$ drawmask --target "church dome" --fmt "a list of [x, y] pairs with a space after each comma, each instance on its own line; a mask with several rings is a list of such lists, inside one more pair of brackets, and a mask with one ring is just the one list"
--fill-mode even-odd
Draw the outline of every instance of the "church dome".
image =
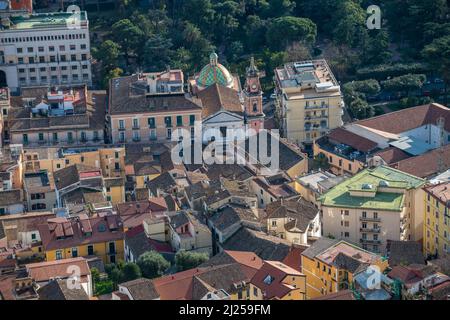
[[210, 56], [210, 63], [203, 67], [197, 78], [196, 82], [199, 87], [205, 88], [216, 83], [228, 87], [233, 87], [234, 81], [233, 77], [227, 69], [222, 65], [218, 63], [218, 55], [213, 52]]

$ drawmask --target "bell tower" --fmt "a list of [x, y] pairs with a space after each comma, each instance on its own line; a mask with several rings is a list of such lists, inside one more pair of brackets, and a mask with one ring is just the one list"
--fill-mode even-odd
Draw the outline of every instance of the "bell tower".
[[260, 73], [255, 64], [254, 57], [251, 57], [250, 65], [246, 71], [246, 79], [243, 92], [244, 94], [244, 98], [245, 112], [247, 120], [247, 127], [255, 129], [257, 131], [264, 128], [264, 117], [262, 101], [262, 96], [263, 94], [260, 83]]

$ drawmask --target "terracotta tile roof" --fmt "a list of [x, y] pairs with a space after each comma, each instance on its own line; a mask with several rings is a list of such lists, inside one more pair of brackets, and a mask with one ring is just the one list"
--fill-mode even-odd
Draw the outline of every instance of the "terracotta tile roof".
[[386, 247], [388, 253], [389, 265], [391, 267], [398, 265], [423, 264], [424, 262], [424, 258], [422, 252], [422, 248], [420, 243], [413, 241], [399, 241], [389, 240]]
[[0, 206], [7, 206], [22, 203], [22, 190], [20, 189], [14, 189], [12, 190], [0, 191]]
[[312, 220], [316, 218], [319, 213], [319, 209], [312, 204], [301, 197], [297, 197], [295, 198], [286, 200], [282, 199], [271, 203], [266, 206], [267, 219], [284, 218], [289, 218], [293, 219], [289, 224], [285, 226], [288, 230], [294, 227], [301, 229], [299, 230], [305, 233]]
[[265, 232], [255, 231], [245, 227], [241, 227], [238, 231], [225, 241], [223, 245], [224, 250], [243, 251], [252, 251], [264, 260], [276, 260], [281, 261], [288, 255], [291, 245], [291, 243], [286, 240], [273, 236], [267, 235]]
[[[119, 215], [112, 215], [109, 219], [108, 216], [100, 217], [92, 217], [88, 219], [92, 228], [92, 235], [87, 235], [83, 234], [82, 225], [76, 218], [61, 218], [49, 219], [46, 224], [39, 225], [38, 230], [39, 230], [43, 246], [45, 250], [52, 250], [66, 248], [70, 248], [76, 246], [120, 240], [124, 238], [123, 225]], [[112, 221], [115, 221], [114, 225], [117, 225], [117, 230], [112, 230], [110, 227]]]
[[329, 139], [338, 143], [342, 143], [348, 145], [357, 150], [364, 152], [368, 152], [377, 148], [378, 144], [375, 142], [346, 130], [343, 128], [336, 128], [329, 133], [328, 136]]
[[239, 264], [235, 263], [210, 267], [196, 268], [177, 273], [152, 280], [157, 292], [159, 293], [161, 300], [199, 300], [208, 292], [214, 289], [218, 290], [223, 289], [229, 294], [237, 293], [237, 289], [236, 285], [248, 280], [247, 275]]
[[390, 164], [391, 167], [410, 174], [422, 178], [426, 178], [434, 175], [441, 172], [439, 162], [442, 158], [442, 166], [445, 170], [450, 167], [450, 144], [430, 151], [418, 156], [412, 157]]
[[382, 158], [388, 165], [402, 160], [410, 158], [411, 156], [405, 152], [395, 147], [389, 147], [387, 148], [375, 153], [374, 156], [378, 156]]
[[75, 164], [59, 170], [54, 172], [54, 178], [55, 184], [58, 190], [60, 190], [73, 184], [77, 183], [80, 179], [80, 173], [87, 172], [97, 172], [100, 170], [97, 168], [81, 164]]
[[153, 212], [163, 212], [167, 211], [167, 206], [165, 201], [163, 197], [152, 197], [147, 200], [137, 201], [131, 202], [121, 203], [116, 206], [118, 214], [122, 216], [138, 214]]
[[276, 298], [281, 299], [290, 292], [297, 289], [296, 288], [282, 282], [288, 276], [300, 276], [305, 277], [302, 273], [288, 266], [281, 262], [277, 261], [266, 261], [261, 268], [254, 276], [251, 280], [251, 283], [257, 287], [262, 291], [264, 295], [264, 299], [272, 299]]
[[119, 286], [124, 287], [129, 291], [134, 301], [135, 300], [151, 300], [158, 299], [159, 295], [155, 288], [152, 280], [144, 278], [134, 280], [119, 284]]
[[368, 119], [355, 122], [355, 124], [390, 133], [397, 134], [428, 124], [436, 124], [439, 117], [444, 117], [445, 121], [445, 130], [449, 132], [450, 130], [450, 109], [442, 105], [435, 103], [414, 107], [401, 110], [389, 113]]
[[355, 298], [352, 292], [353, 291], [346, 289], [348, 290], [343, 290], [338, 292], [325, 295], [312, 299], [313, 300], [355, 300]]
[[243, 108], [239, 99], [237, 91], [233, 89], [223, 86], [216, 83], [199, 92], [198, 96], [202, 102], [203, 107], [202, 112], [202, 117], [206, 118], [216, 113], [221, 110], [223, 110], [243, 115]]
[[399, 266], [394, 266], [391, 271], [386, 275], [392, 279], [397, 279], [401, 281], [406, 285], [408, 286], [423, 280], [423, 276], [422, 278], [417, 272], [404, 266], [398, 265]]
[[134, 113], [165, 113], [163, 112], [172, 113], [178, 111], [201, 111], [201, 106], [189, 98], [187, 94], [183, 93], [175, 94], [173, 93], [169, 95], [153, 95], [149, 94], [136, 96], [129, 96], [127, 95], [115, 100], [111, 107], [110, 111], [111, 115], [116, 115]]
[[427, 187], [424, 187], [424, 190], [432, 195], [442, 203], [447, 204], [450, 206], [450, 182], [445, 182], [434, 185], [431, 185]]
[[292, 268], [300, 272], [301, 272], [301, 265], [302, 267], [301, 260], [301, 253], [309, 247], [305, 246], [295, 245], [297, 246], [293, 246], [288, 254], [282, 261], [283, 263]]
[[90, 300], [86, 292], [82, 287], [78, 288], [67, 288], [67, 281], [59, 279], [53, 280], [38, 290], [39, 300]]
[[69, 277], [73, 274], [68, 268], [71, 266], [77, 266], [80, 271], [81, 282], [87, 282], [87, 278], [90, 274], [90, 270], [86, 259], [82, 257], [78, 257], [74, 258], [52, 261], [44, 262], [28, 264], [27, 263], [26, 268], [29, 274], [36, 282], [46, 282], [53, 278], [60, 278], [64, 279]]

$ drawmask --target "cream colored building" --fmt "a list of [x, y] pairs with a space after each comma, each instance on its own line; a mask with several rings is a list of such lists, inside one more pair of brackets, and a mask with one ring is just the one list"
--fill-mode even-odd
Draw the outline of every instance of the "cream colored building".
[[277, 116], [280, 124], [281, 134], [289, 140], [298, 144], [312, 144], [314, 140], [322, 136], [330, 130], [338, 127], [343, 124], [342, 119], [344, 104], [342, 98], [340, 87], [326, 61], [324, 60], [316, 60], [312, 61], [291, 62], [284, 65], [283, 67], [275, 69], [275, 81], [277, 97]]
[[363, 249], [378, 253], [385, 253], [387, 240], [404, 240], [421, 241], [423, 234], [423, 217], [424, 195], [421, 187], [425, 184], [425, 180], [416, 177], [385, 166], [381, 166], [374, 169], [367, 169], [346, 180], [330, 190], [321, 197], [322, 211], [323, 235], [360, 244]]

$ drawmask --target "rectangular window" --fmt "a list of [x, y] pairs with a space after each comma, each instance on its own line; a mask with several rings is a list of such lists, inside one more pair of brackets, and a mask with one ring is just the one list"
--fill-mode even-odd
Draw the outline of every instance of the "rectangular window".
[[166, 127], [171, 127], [172, 125], [172, 120], [170, 116], [169, 117], [165, 117], [165, 121]]
[[157, 127], [155, 125], [156, 121], [155, 123], [155, 118], [151, 117], [149, 118], [148, 119], [148, 124], [149, 128], [153, 128]]
[[183, 126], [183, 123], [182, 116], [177, 116], [176, 118], [177, 122], [177, 126]]
[[190, 126], [193, 126], [195, 123], [195, 115], [190, 115], [189, 118], [190, 122]]
[[61, 250], [57, 250], [55, 256], [56, 260], [61, 260], [62, 258], [62, 252]]
[[72, 247], [72, 257], [74, 258], [78, 257], [78, 248], [74, 247], [73, 249]]
[[133, 129], [139, 129], [139, 119], [135, 119], [137, 118], [133, 119]]
[[125, 121], [123, 120], [119, 120], [119, 129], [125, 129]]

